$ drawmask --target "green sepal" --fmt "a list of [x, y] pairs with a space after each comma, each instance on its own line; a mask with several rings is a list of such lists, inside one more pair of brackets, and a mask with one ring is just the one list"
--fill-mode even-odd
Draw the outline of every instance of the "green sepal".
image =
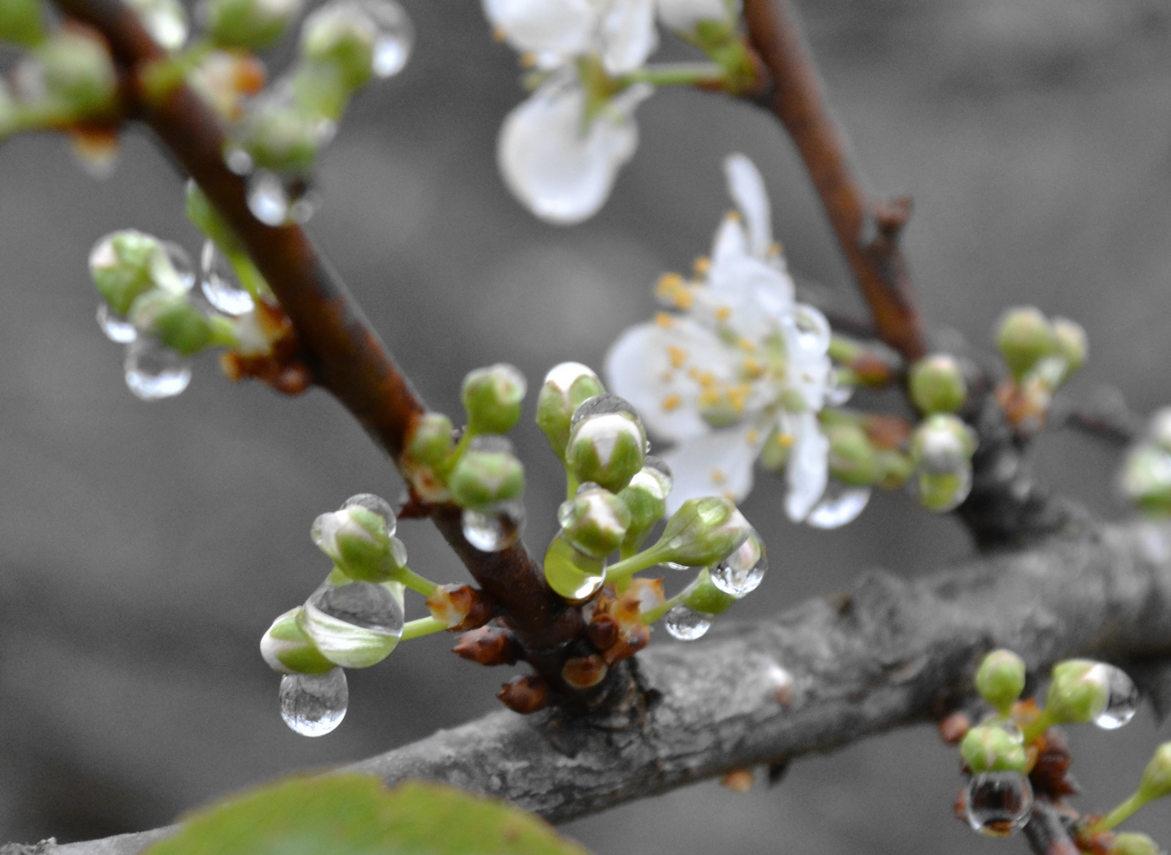
[[190, 356], [203, 350], [212, 342], [213, 336], [212, 324], [207, 316], [182, 295], [178, 295], [155, 288], [144, 293], [136, 298], [129, 311], [129, 316], [136, 327], [154, 334], [166, 347], [184, 356]]
[[971, 727], [960, 744], [960, 752], [964, 761], [974, 775], [989, 772], [1016, 772], [1024, 774], [1028, 769], [1028, 760], [1021, 737], [993, 724]]
[[736, 602], [737, 598], [720, 590], [712, 583], [708, 570], [704, 568], [682, 594], [682, 604], [694, 611], [709, 615], [717, 615], [726, 611]]
[[1006, 311], [998, 324], [997, 343], [1001, 355], [1012, 374], [1018, 381], [1042, 359], [1057, 354], [1058, 347], [1052, 326], [1044, 314], [1034, 307], [1018, 307]]
[[302, 28], [300, 50], [306, 63], [332, 70], [343, 87], [351, 93], [372, 79], [375, 44], [375, 35], [364, 20], [354, 17], [346, 6], [326, 7], [321, 8], [307, 19]]
[[1100, 663], [1091, 660], [1073, 659], [1060, 662], [1053, 667], [1051, 681], [1046, 697], [1045, 710], [1055, 723], [1087, 723], [1097, 717], [1107, 705], [1109, 698], [1109, 688], [1103, 680], [1095, 679], [1091, 673]]
[[419, 463], [429, 466], [435, 466], [443, 462], [453, 451], [453, 425], [449, 417], [441, 413], [429, 412], [423, 414], [415, 423], [408, 439], [406, 450], [407, 457]]
[[526, 386], [523, 375], [513, 366], [504, 363], [475, 369], [467, 374], [462, 383], [461, 398], [468, 419], [467, 429], [473, 434], [504, 434], [513, 428], [521, 416], [521, 406], [526, 390]]
[[723, 559], [742, 544], [753, 530], [730, 499], [722, 497], [704, 497], [686, 500], [668, 520], [659, 541], [651, 548], [657, 553], [662, 553], [661, 560], [670, 561], [688, 566], [709, 566]]
[[543, 559], [543, 569], [546, 582], [552, 590], [564, 599], [572, 603], [586, 600], [599, 590], [605, 575], [605, 563], [603, 559], [590, 557], [577, 550], [564, 536], [559, 534], [552, 539]]
[[[605, 394], [605, 388], [595, 373], [581, 363], [562, 363], [550, 370], [538, 394], [536, 410], [536, 424], [545, 435], [554, 453], [564, 462], [571, 429], [572, 416], [577, 407], [590, 398]], [[563, 381], [565, 375], [574, 376], [565, 389]]]
[[978, 668], [975, 677], [975, 685], [981, 697], [995, 709], [1005, 713], [1020, 697], [1026, 683], [1026, 667], [1022, 658], [1013, 652], [1004, 648], [989, 652], [984, 658]]
[[301, 4], [298, 0], [287, 2], [283, 8], [275, 7], [271, 0], [205, 0], [203, 7], [205, 18], [205, 31], [208, 38], [219, 47], [253, 50], [262, 49], [273, 44], [284, 34], [292, 20], [299, 13]]
[[37, 45], [33, 53], [40, 63], [47, 97], [78, 115], [89, 115], [103, 111], [113, 105], [117, 89], [117, 72], [104, 43], [95, 38], [68, 31], [61, 31]]
[[925, 413], [948, 413], [958, 411], [964, 404], [967, 397], [967, 389], [962, 370], [955, 358], [947, 354], [936, 354], [917, 361], [910, 370], [908, 383], [911, 399], [919, 411]]
[[336, 665], [324, 657], [303, 629], [297, 619], [303, 607], [296, 607], [279, 616], [263, 636], [260, 645], [262, 656], [272, 669], [285, 673], [321, 674], [332, 670]]
[[140, 296], [156, 287], [160, 265], [168, 264], [161, 242], [153, 236], [135, 230], [125, 230], [108, 236], [99, 241], [100, 252], [91, 253], [90, 270], [97, 291], [112, 311], [121, 316], [127, 315], [134, 301]]

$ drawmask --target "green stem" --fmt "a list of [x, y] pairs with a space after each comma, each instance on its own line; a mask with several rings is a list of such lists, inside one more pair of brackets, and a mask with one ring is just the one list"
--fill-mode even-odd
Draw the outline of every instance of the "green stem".
[[187, 77], [215, 47], [208, 40], [200, 40], [192, 43], [182, 50], [151, 63], [143, 69], [141, 77], [144, 94], [148, 100], [156, 104], [185, 82]]
[[239, 342], [232, 319], [218, 315], [211, 315], [208, 317], [211, 331], [210, 346], [222, 347], [230, 349], [235, 348]]
[[256, 300], [260, 299], [271, 294], [268, 284], [253, 263], [247, 253], [241, 250], [225, 252], [225, 256], [237, 277], [241, 286]]
[[400, 641], [407, 641], [444, 631], [448, 628], [446, 623], [431, 616], [410, 621], [405, 623]]
[[1113, 829], [1130, 817], [1148, 802], [1149, 798], [1136, 791], [1112, 810], [1105, 816], [1090, 826], [1090, 834]]
[[634, 574], [660, 563], [669, 558], [670, 551], [658, 544], [656, 544], [643, 551], [622, 559], [608, 568], [606, 572], [607, 583], [613, 585], [620, 591]]
[[658, 621], [672, 608], [677, 605], [682, 604], [689, 589], [685, 589], [674, 596], [665, 600], [663, 603], [656, 607], [645, 611], [641, 613], [640, 618], [645, 625], [652, 625]]
[[54, 103], [40, 103], [38, 104], [13, 104], [0, 113], [0, 140], [19, 133], [31, 131], [55, 129], [80, 120], [87, 115], [64, 104]]
[[1042, 710], [1036, 719], [1030, 724], [1022, 729], [1023, 738], [1026, 745], [1032, 742], [1042, 735], [1050, 727], [1058, 723], [1047, 710]]
[[726, 82], [727, 76], [724, 67], [717, 63], [675, 63], [677, 64], [654, 65], [634, 70], [618, 77], [617, 81], [624, 85], [642, 82], [658, 86], [714, 84], [721, 85]]
[[394, 578], [411, 590], [425, 597], [430, 597], [439, 586], [438, 584], [414, 572], [408, 567], [404, 565], [396, 571]]
[[575, 496], [580, 485], [576, 477], [566, 469], [566, 500], [572, 500]]

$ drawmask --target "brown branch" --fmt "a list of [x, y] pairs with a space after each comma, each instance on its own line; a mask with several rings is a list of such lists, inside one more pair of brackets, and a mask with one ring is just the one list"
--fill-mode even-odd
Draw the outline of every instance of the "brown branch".
[[1070, 833], [1062, 814], [1047, 798], [1041, 797], [1036, 800], [1028, 823], [1024, 828], [1023, 833], [1030, 849], [1036, 855], [1077, 855], [1081, 852]]
[[[398, 465], [412, 425], [426, 407], [401, 373], [337, 275], [298, 225], [271, 228], [258, 221], [247, 208], [245, 180], [228, 170], [223, 158], [225, 135], [219, 119], [196, 93], [182, 85], [155, 103], [133, 90], [138, 114], [188, 174], [195, 179], [222, 217], [231, 225], [291, 319], [315, 380], [349, 410], [373, 439]], [[580, 636], [583, 628], [577, 610], [569, 608], [546, 587], [542, 573], [521, 544], [493, 555], [476, 550], [463, 538], [457, 508], [437, 507], [431, 517], [483, 589], [504, 609], [529, 662], [553, 685], [561, 687], [562, 646]], [[118, 0], [56, 0], [63, 12], [93, 27], [107, 39], [117, 61], [133, 80], [145, 65], [164, 56], [132, 12]]]
[[[556, 821], [564, 821], [744, 767], [785, 762], [809, 753], [828, 751], [890, 728], [940, 717], [964, 701], [975, 665], [990, 647], [1007, 646], [1021, 653], [1035, 672], [1070, 654], [1096, 656], [1118, 662], [1171, 656], [1171, 526], [1132, 525], [1097, 529], [1076, 539], [1054, 539], [1025, 551], [987, 556], [912, 583], [878, 572], [863, 578], [848, 595], [808, 601], [771, 622], [717, 627], [717, 638], [688, 645], [656, 645], [639, 656], [640, 680], [652, 700], [641, 715], [566, 719], [553, 712], [526, 718], [502, 711], [348, 767], [394, 782], [409, 778], [431, 778], [505, 798]], [[137, 851], [147, 838], [133, 835], [59, 847], [61, 855], [119, 855]], [[935, 806], [942, 822], [950, 810], [947, 796]]]
[[905, 263], [898, 238], [909, 217], [911, 205], [907, 197], [885, 200], [868, 197], [849, 158], [847, 140], [830, 114], [810, 53], [806, 46], [790, 0], [745, 0], [744, 11], [750, 44], [758, 54], [771, 79], [771, 90], [762, 101], [777, 117], [788, 132], [803, 161], [862, 294], [870, 308], [880, 338], [910, 362], [922, 356], [927, 350]]

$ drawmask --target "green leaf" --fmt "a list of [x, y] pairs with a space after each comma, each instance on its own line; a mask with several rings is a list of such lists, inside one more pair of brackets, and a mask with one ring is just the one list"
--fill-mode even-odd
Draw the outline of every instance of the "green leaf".
[[176, 836], [150, 847], [146, 855], [473, 855], [584, 855], [585, 850], [558, 837], [544, 821], [504, 803], [433, 783], [409, 782], [389, 790], [374, 776], [348, 775], [289, 779], [255, 790], [191, 816]]

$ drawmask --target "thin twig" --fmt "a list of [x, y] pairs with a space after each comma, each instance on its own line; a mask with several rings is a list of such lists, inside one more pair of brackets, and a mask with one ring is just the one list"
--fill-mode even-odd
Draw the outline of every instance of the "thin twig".
[[1071, 836], [1060, 811], [1047, 798], [1039, 797], [1035, 802], [1028, 822], [1023, 833], [1030, 850], [1036, 855], [1078, 855], [1081, 851]]

